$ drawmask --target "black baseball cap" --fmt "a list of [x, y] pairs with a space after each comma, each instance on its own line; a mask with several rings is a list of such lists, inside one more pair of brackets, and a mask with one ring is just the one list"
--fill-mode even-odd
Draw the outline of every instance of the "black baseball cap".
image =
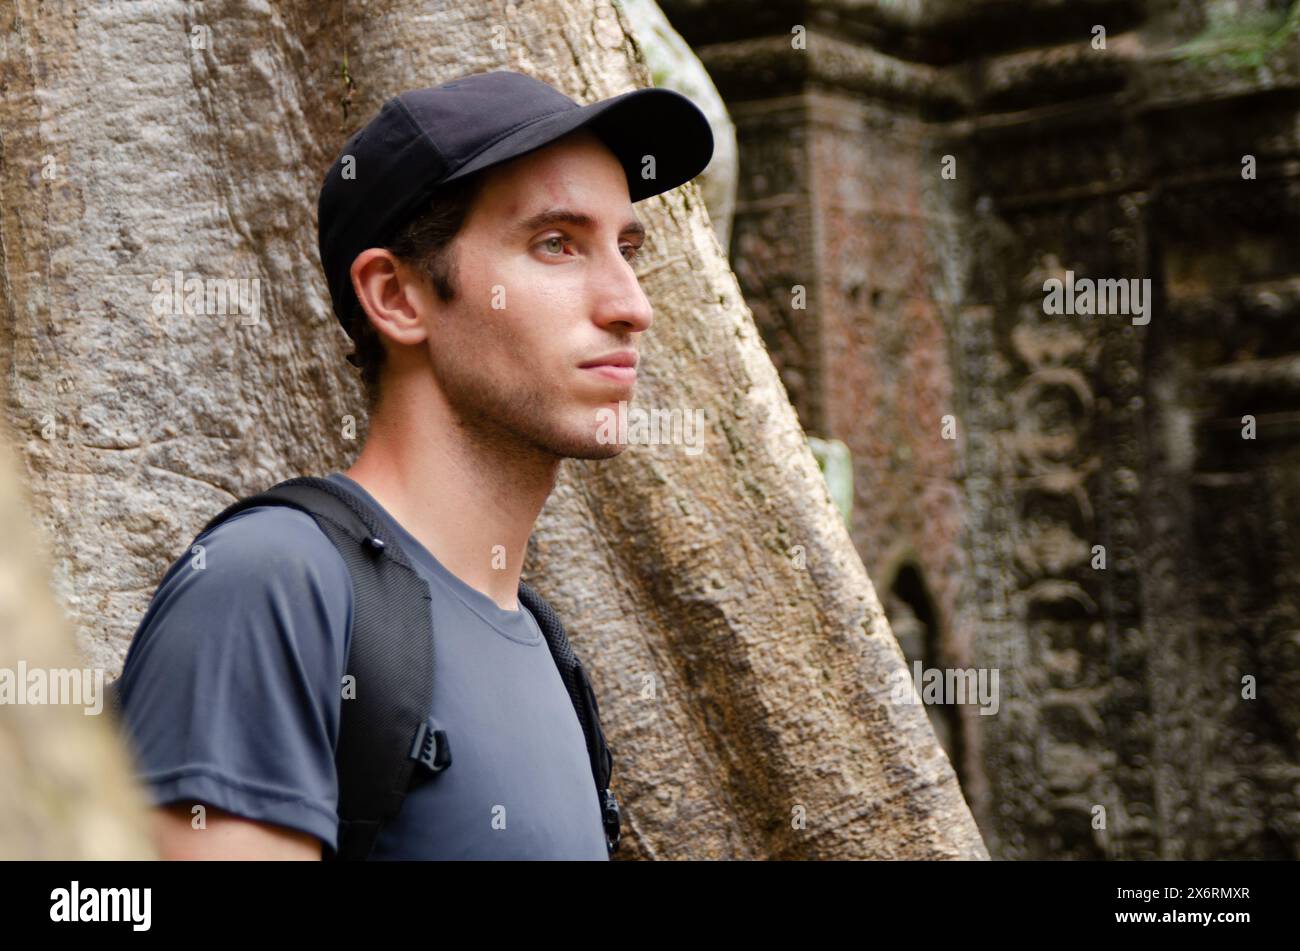
[[[690, 99], [669, 89], [643, 88], [582, 106], [548, 84], [518, 72], [499, 70], [467, 76], [437, 86], [408, 91], [388, 100], [374, 118], [350, 137], [324, 179], [318, 202], [319, 253], [336, 315], [350, 335], [349, 314], [356, 300], [349, 271], [357, 255], [368, 248], [384, 246], [403, 224], [424, 208], [437, 187], [537, 149], [579, 128], [590, 127], [614, 153], [625, 169], [632, 203], [680, 186], [702, 172], [712, 157], [713, 137], [706, 117]], [[654, 178], [642, 177], [645, 157], [653, 156]]]

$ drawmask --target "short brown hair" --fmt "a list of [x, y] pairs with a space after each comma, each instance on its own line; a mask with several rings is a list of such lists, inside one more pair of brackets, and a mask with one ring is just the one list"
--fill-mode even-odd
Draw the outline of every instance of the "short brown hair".
[[[429, 200], [423, 210], [401, 227], [384, 247], [402, 262], [427, 274], [439, 298], [444, 302], [451, 302], [458, 293], [451, 244], [462, 228], [482, 184], [483, 174], [475, 173], [439, 188]], [[386, 362], [386, 351], [380, 336], [357, 299], [352, 296], [348, 323], [355, 346], [346, 359], [359, 369], [366, 394], [367, 411], [373, 413], [381, 394], [381, 372]]]

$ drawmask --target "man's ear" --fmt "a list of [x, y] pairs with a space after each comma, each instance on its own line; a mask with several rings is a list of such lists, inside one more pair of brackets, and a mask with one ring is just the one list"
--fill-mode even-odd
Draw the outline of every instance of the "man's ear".
[[373, 325], [392, 342], [407, 345], [422, 343], [427, 335], [422, 309], [428, 306], [429, 296], [420, 284], [418, 275], [384, 248], [369, 248], [354, 258], [350, 271], [354, 292]]

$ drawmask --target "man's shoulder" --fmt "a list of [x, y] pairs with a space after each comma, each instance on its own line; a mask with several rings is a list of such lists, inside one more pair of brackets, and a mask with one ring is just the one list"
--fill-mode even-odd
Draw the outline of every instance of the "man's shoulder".
[[197, 598], [216, 608], [227, 597], [231, 608], [234, 602], [262, 602], [274, 610], [279, 603], [291, 608], [303, 603], [303, 597], [325, 602], [345, 616], [350, 615], [353, 596], [351, 575], [343, 556], [309, 513], [283, 505], [259, 505], [239, 512], [200, 533], [172, 564], [159, 586], [154, 601], [170, 603]]
[[309, 513], [272, 504], [246, 509], [199, 533], [165, 573], [136, 632], [124, 666], [125, 677], [137, 655], [165, 656], [170, 667], [185, 667], [217, 653], [238, 654], [263, 650], [277, 639], [294, 644], [289, 654], [304, 660], [304, 644], [316, 649], [331, 643], [329, 664], [346, 658], [354, 605], [351, 575], [343, 558]]
[[206, 558], [219, 554], [230, 567], [238, 566], [245, 574], [262, 570], [273, 570], [279, 573], [325, 564], [346, 571], [346, 564], [334, 544], [309, 513], [289, 506], [270, 504], [255, 506], [236, 513], [196, 536], [189, 552], [191, 558], [202, 555]]
[[240, 540], [279, 534], [285, 535], [288, 542], [296, 542], [310, 546], [317, 543], [316, 538], [329, 541], [317, 524], [315, 518], [307, 512], [289, 505], [267, 503], [247, 508], [226, 518], [210, 529], [200, 532], [198, 538], [220, 534], [224, 538]]

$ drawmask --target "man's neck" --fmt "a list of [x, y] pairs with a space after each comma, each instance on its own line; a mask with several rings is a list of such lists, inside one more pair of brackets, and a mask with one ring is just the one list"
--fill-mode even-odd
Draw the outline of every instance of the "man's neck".
[[351, 468], [343, 471], [366, 490], [449, 571], [505, 609], [516, 610], [522, 562], [533, 526], [555, 482], [559, 459], [555, 457], [471, 438], [464, 427], [453, 423], [441, 399], [401, 401], [401, 405], [425, 407], [419, 412], [393, 412], [381, 404], [372, 418], [366, 444]]

